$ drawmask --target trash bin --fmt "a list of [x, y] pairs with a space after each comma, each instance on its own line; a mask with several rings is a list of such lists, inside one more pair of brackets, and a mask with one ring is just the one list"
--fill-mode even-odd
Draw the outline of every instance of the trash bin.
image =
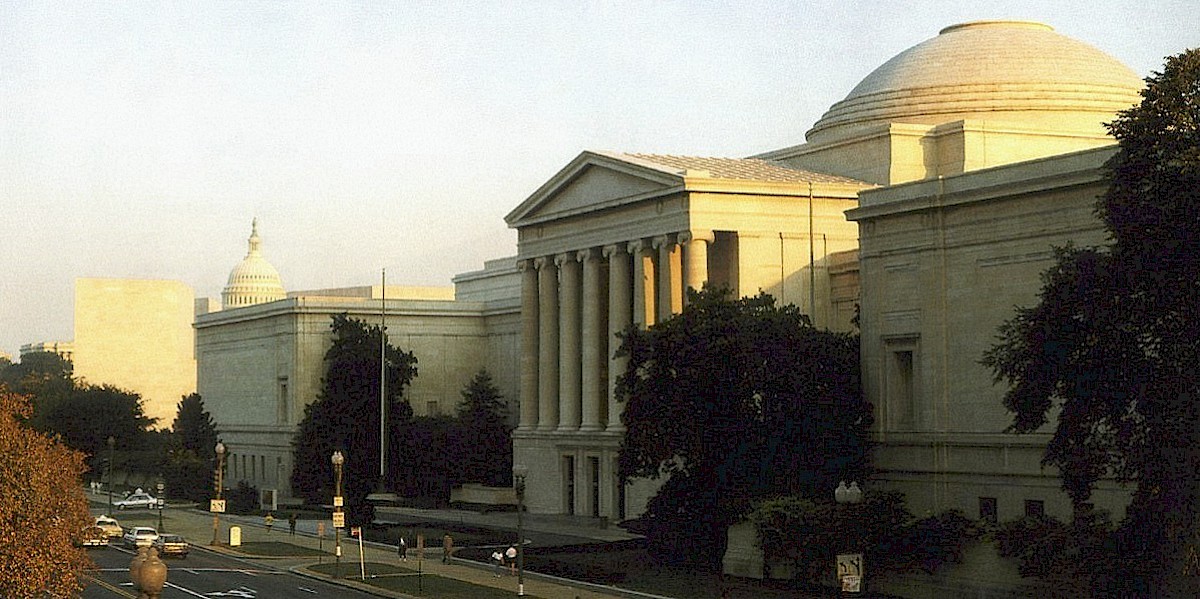
[[231, 526], [229, 530], [229, 545], [232, 547], [236, 547], [241, 545], [241, 528], [238, 526]]

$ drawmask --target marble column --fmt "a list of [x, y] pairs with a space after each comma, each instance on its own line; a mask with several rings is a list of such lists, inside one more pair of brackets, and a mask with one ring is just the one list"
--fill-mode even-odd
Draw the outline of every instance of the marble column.
[[680, 253], [673, 235], [665, 235], [654, 238], [654, 247], [658, 250], [657, 275], [657, 321], [661, 322], [682, 311], [682, 289], [679, 278], [680, 264]]
[[688, 231], [680, 234], [679, 242], [683, 247], [683, 279], [684, 289], [701, 290], [708, 279], [708, 244], [712, 242], [714, 238], [712, 231]]
[[518, 430], [527, 431], [536, 428], [538, 421], [538, 390], [539, 384], [538, 371], [539, 355], [538, 351], [539, 331], [539, 295], [538, 272], [531, 260], [522, 260], [517, 263], [521, 276], [521, 328], [520, 385], [520, 406]]
[[644, 327], [648, 327], [656, 323], [655, 300], [656, 295], [655, 259], [656, 255], [652, 246], [648, 240], [636, 240], [628, 244], [628, 251], [631, 255], [633, 260], [633, 321]]
[[551, 257], [542, 257], [535, 260], [535, 265], [538, 270], [539, 302], [539, 370], [538, 374], [539, 386], [538, 394], [539, 400], [538, 430], [553, 430], [557, 427], [559, 415], [559, 315], [558, 292], [558, 270]]
[[607, 356], [609, 361], [607, 399], [607, 422], [606, 431], [619, 434], [625, 430], [621, 420], [623, 404], [616, 400], [616, 380], [624, 374], [628, 363], [628, 357], [615, 357], [622, 341], [617, 335], [633, 324], [633, 282], [631, 278], [631, 257], [626, 247], [618, 244], [604, 247], [604, 253], [609, 261], [608, 345]]
[[558, 431], [573, 431], [579, 429], [581, 413], [581, 353], [580, 266], [575, 251], [557, 255], [555, 261], [560, 271], [560, 333], [561, 337], [559, 351], [559, 410]]
[[582, 300], [581, 395], [582, 413], [580, 431], [603, 431], [602, 421], [607, 415], [607, 410], [602, 411], [607, 393], [604, 374], [606, 368], [607, 338], [607, 280], [603, 277], [604, 265], [600, 249], [594, 248], [578, 252], [578, 256], [582, 264], [583, 274]]

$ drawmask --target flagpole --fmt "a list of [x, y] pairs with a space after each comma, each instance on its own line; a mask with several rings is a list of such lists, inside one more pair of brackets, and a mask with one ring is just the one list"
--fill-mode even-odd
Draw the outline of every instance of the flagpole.
[[381, 323], [380, 372], [380, 480], [379, 485], [380, 491], [385, 490], [386, 485], [386, 365], [387, 330], [386, 323], [386, 267], [380, 271], [382, 275], [381, 290]]

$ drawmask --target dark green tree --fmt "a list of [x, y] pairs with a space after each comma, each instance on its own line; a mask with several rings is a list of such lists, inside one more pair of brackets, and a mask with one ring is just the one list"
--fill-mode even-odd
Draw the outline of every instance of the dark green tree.
[[487, 370], [480, 370], [462, 391], [462, 398], [457, 411], [458, 420], [455, 437], [451, 451], [451, 461], [455, 463], [463, 482], [476, 482], [496, 486], [511, 486], [512, 450], [511, 430], [507, 405]]
[[669, 560], [699, 560], [698, 565], [716, 567], [723, 552], [726, 527], [757, 499], [775, 494], [829, 493], [840, 479], [862, 479], [867, 469], [868, 437], [871, 409], [861, 396], [857, 336], [819, 330], [794, 306], [777, 306], [770, 295], [730, 300], [726, 291], [708, 290], [689, 294], [689, 304], [681, 314], [645, 330], [626, 330], [620, 353], [629, 357], [627, 370], [618, 380], [617, 397], [626, 403], [622, 419], [627, 430], [619, 452], [621, 477], [669, 478], [649, 505], [645, 519], [654, 554]]
[[32, 400], [34, 409], [29, 424], [40, 430], [46, 430], [44, 419], [47, 412], [73, 392], [75, 388], [75, 383], [72, 377], [73, 369], [71, 362], [52, 352], [32, 352], [22, 356], [20, 362], [15, 363], [7, 361], [0, 365], [0, 383], [6, 384], [13, 392], [27, 396]]
[[177, 414], [173, 422], [168, 458], [163, 472], [167, 492], [170, 496], [184, 498], [194, 501], [204, 501], [212, 496], [213, 488], [212, 480], [215, 461], [215, 446], [218, 440], [218, 435], [211, 416], [206, 410], [200, 394], [193, 393], [183, 397], [178, 405]]
[[[322, 380], [322, 390], [315, 401], [306, 406], [293, 446], [295, 463], [291, 478], [292, 489], [298, 495], [312, 502], [327, 502], [333, 493], [334, 477], [330, 456], [336, 449], [344, 453], [343, 485], [348, 525], [370, 524], [374, 511], [365, 498], [380, 487], [380, 355], [382, 332], [379, 327], [342, 314], [333, 316], [331, 324], [332, 343], [325, 355], [326, 373]], [[417, 360], [414, 355], [388, 344], [386, 351], [386, 404], [389, 439], [403, 438], [403, 429], [412, 418], [412, 410], [402, 393], [417, 374]]]
[[107, 440], [110, 436], [115, 438], [119, 461], [114, 467], [120, 469], [137, 470], [156, 475], [157, 465], [145, 464], [140, 460], [133, 459], [136, 453], [147, 449], [151, 441], [148, 428], [154, 422], [144, 414], [141, 395], [109, 385], [83, 385], [72, 390], [66, 397], [47, 405], [46, 410], [36, 422], [42, 431], [60, 435], [65, 444], [88, 455], [90, 468], [97, 473], [104, 470], [100, 462], [108, 457]]
[[1200, 581], [1200, 440], [1200, 281], [1200, 50], [1191, 50], [1168, 59], [1162, 71], [1149, 77], [1139, 105], [1121, 113], [1108, 129], [1119, 142], [1118, 152], [1105, 164], [1108, 187], [1096, 210], [1112, 237], [1108, 247], [1060, 249], [1056, 264], [1045, 275], [1038, 305], [1022, 309], [1000, 328], [999, 342], [983, 357], [998, 381], [1010, 384], [1004, 402], [1014, 414], [1013, 431], [1035, 432], [1048, 423], [1051, 410], [1058, 407], [1058, 422], [1043, 461], [1061, 470], [1064, 488], [1083, 514], [1095, 483], [1106, 475], [1134, 484], [1137, 490], [1115, 540], [1138, 570], [1125, 579], [1145, 573], [1144, 595], [1159, 597], [1193, 596]]

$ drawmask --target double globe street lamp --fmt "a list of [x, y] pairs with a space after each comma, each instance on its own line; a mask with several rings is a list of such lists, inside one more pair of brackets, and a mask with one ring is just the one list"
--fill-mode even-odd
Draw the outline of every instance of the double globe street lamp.
[[514, 488], [517, 504], [517, 545], [518, 589], [518, 596], [524, 596], [523, 578], [524, 554], [523, 519], [524, 499], [528, 469], [525, 465], [515, 465], [512, 470]]
[[224, 502], [222, 498], [223, 482], [223, 464], [226, 452], [226, 448], [222, 442], [218, 441], [215, 447], [216, 463], [214, 476], [215, 488], [215, 499], [211, 502], [210, 509], [213, 514], [213, 537], [211, 545], [216, 546], [219, 542], [219, 514], [225, 510]]
[[340, 559], [342, 554], [341, 545], [341, 530], [344, 525], [344, 517], [342, 509], [344, 502], [342, 495], [342, 475], [345, 458], [341, 451], [334, 451], [330, 458], [334, 470], [335, 484], [335, 494], [333, 500], [333, 523], [335, 531], [335, 578], [340, 578]]
[[[865, 587], [864, 554], [860, 552], [838, 554], [836, 567], [841, 593], [854, 594], [862, 593]], [[846, 481], [841, 481], [834, 492], [835, 500], [839, 505], [848, 506], [854, 506], [863, 502], [863, 493], [857, 482], [852, 481], [847, 485]]]

